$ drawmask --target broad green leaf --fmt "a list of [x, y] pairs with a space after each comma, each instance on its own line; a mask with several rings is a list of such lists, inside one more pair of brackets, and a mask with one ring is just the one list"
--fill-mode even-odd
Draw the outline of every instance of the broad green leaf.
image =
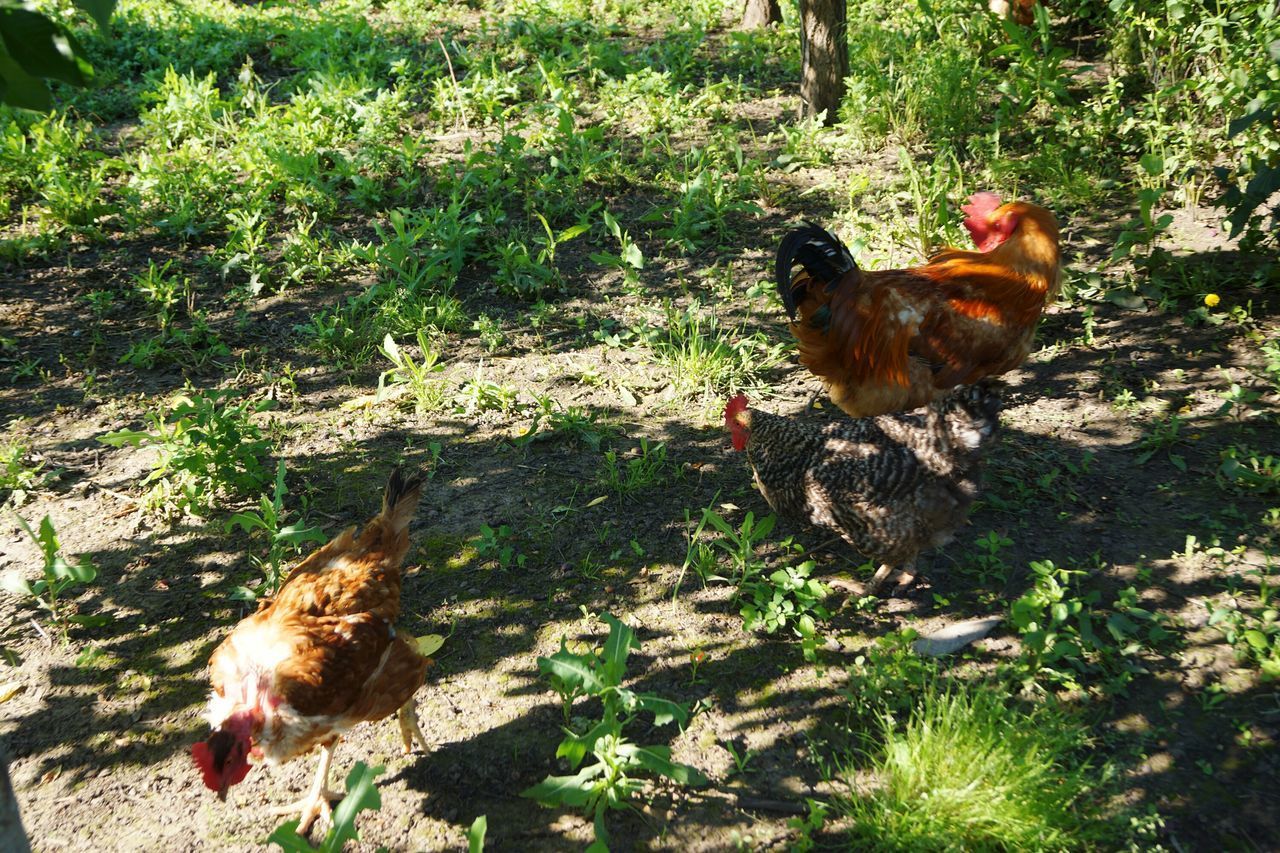
[[595, 745], [600, 738], [613, 732], [617, 725], [603, 720], [581, 735], [571, 734], [562, 741], [558, 747], [556, 754], [557, 758], [565, 758], [571, 769], [576, 769]]
[[768, 536], [775, 526], [777, 518], [774, 514], [761, 519], [754, 532], [754, 538], [758, 539], [762, 539]]
[[414, 641], [418, 654], [424, 657], [429, 657], [439, 650], [445, 644], [445, 636], [437, 634], [430, 634], [417, 637]]
[[[704, 510], [704, 520], [710, 524], [723, 534], [736, 540], [737, 536], [736, 532], [719, 514], [709, 510]], [[750, 517], [750, 512], [747, 516]]]
[[640, 645], [631, 628], [612, 615], [605, 614], [601, 617], [610, 627], [610, 633], [604, 647], [603, 660], [609, 679], [608, 686], [618, 685], [625, 670], [625, 663], [631, 649], [638, 649]]
[[355, 819], [359, 812], [366, 809], [373, 810], [380, 810], [381, 800], [380, 794], [373, 780], [385, 770], [383, 766], [369, 768], [362, 762], [356, 762], [346, 780], [346, 795], [333, 812], [333, 824], [325, 838], [321, 848], [328, 853], [337, 853], [342, 850], [347, 840], [359, 840], [355, 824]]
[[81, 583], [91, 583], [96, 577], [97, 573], [96, 569], [88, 559], [81, 559], [73, 564], [60, 556], [56, 556], [52, 562], [51, 569], [54, 577], [63, 578], [69, 578]]
[[319, 853], [318, 849], [314, 847], [304, 838], [297, 834], [297, 829], [300, 822], [297, 818], [282, 824], [266, 839], [266, 843], [273, 843], [279, 846], [286, 853]]
[[399, 348], [391, 334], [387, 333], [384, 337], [381, 348], [385, 355], [391, 360], [397, 364], [402, 364], [403, 358]]
[[639, 709], [654, 714], [654, 726], [661, 726], [674, 721], [683, 726], [688, 720], [688, 711], [686, 707], [680, 704], [652, 694], [641, 694], [636, 697], [636, 704]]
[[245, 586], [241, 585], [234, 588], [227, 596], [228, 600], [235, 601], [245, 601], [252, 602], [258, 600], [258, 594], [254, 591]]
[[303, 523], [299, 522], [280, 529], [274, 539], [296, 545], [306, 541], [325, 542], [327, 538], [319, 528], [305, 526]]
[[556, 236], [556, 242], [561, 243], [569, 241], [590, 230], [590, 225], [579, 224], [565, 229]]
[[562, 649], [549, 657], [539, 657], [537, 662], [540, 670], [543, 674], [557, 679], [567, 687], [593, 694], [598, 693], [606, 686], [592, 666], [589, 658], [568, 652], [562, 645]]
[[251, 533], [256, 530], [261, 529], [267, 529], [267, 523], [256, 513], [249, 512], [245, 513], [236, 513], [223, 525], [224, 532], [231, 532], [234, 527], [238, 526], [246, 533]]
[[468, 853], [483, 853], [485, 840], [485, 836], [487, 832], [487, 816], [481, 815], [474, 820], [467, 833], [468, 845]]
[[629, 244], [623, 251], [622, 260], [635, 269], [642, 269], [644, 264], [644, 257], [642, 252], [638, 246], [634, 244]]
[[572, 776], [549, 776], [541, 782], [522, 791], [520, 796], [533, 799], [545, 805], [554, 806], [565, 805], [579, 807], [586, 805], [590, 800], [594, 791], [594, 779], [605, 771], [604, 765], [597, 763], [584, 768]]
[[21, 574], [17, 569], [9, 569], [0, 575], [0, 587], [12, 594], [22, 596], [31, 596], [35, 593], [30, 584]]
[[589, 255], [589, 259], [596, 263], [606, 266], [617, 266], [624, 263], [623, 258], [618, 256], [606, 253], [593, 253]]
[[1139, 159], [1139, 163], [1142, 169], [1149, 175], [1153, 177], [1158, 177], [1162, 175], [1164, 170], [1164, 162], [1163, 158], [1156, 154], [1152, 153], [1143, 154]]
[[1268, 647], [1268, 641], [1266, 635], [1261, 631], [1254, 629], [1250, 629], [1245, 631], [1243, 636], [1250, 646], [1259, 651], [1265, 651]]
[[1107, 618], [1107, 626], [1109, 631], [1117, 641], [1122, 641], [1136, 633], [1137, 629], [1137, 625], [1123, 614], [1113, 613]]
[[29, 9], [0, 6], [0, 34], [10, 57], [30, 76], [58, 80], [77, 86], [87, 86], [93, 78], [93, 69], [83, 57], [83, 51], [69, 31], [42, 14]]
[[586, 853], [609, 853], [609, 835], [605, 819], [608, 811], [608, 804], [603, 801], [597, 804], [594, 816], [593, 825], [595, 836], [593, 843], [588, 847]]
[[112, 622], [112, 617], [104, 615], [77, 615], [69, 617], [68, 621], [80, 625], [87, 627], [102, 627]]
[[117, 0], [71, 0], [74, 4], [92, 17], [104, 34], [109, 36], [109, 21], [117, 5]]
[[99, 441], [113, 447], [121, 447], [125, 445], [138, 446], [148, 442], [154, 438], [153, 434], [147, 431], [131, 430], [122, 430], [97, 437]]
[[641, 747], [628, 744], [618, 749], [620, 753], [629, 753], [629, 757], [638, 765], [649, 771], [666, 777], [683, 785], [700, 786], [707, 784], [707, 778], [697, 769], [687, 765], [671, 761], [669, 748], [657, 746]]
[[47, 84], [42, 80], [27, 73], [17, 61], [5, 51], [3, 39], [0, 39], [0, 102], [19, 108], [40, 111], [52, 110], [52, 99]]

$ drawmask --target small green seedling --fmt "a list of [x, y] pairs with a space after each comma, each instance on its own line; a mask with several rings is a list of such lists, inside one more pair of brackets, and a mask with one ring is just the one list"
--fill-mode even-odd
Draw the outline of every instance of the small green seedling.
[[61, 547], [50, 517], [46, 514], [40, 523], [38, 532], [33, 531], [25, 519], [15, 516], [19, 524], [41, 551], [44, 562], [42, 579], [29, 583], [17, 569], [7, 570], [0, 579], [0, 586], [13, 595], [34, 599], [39, 606], [48, 612], [52, 621], [61, 630], [65, 640], [68, 624], [97, 625], [106, 622], [105, 617], [69, 615], [70, 605], [61, 599], [63, 592], [76, 585], [93, 583], [98, 571], [87, 557], [71, 562], [61, 554]]
[[98, 440], [112, 447], [156, 447], [159, 451], [153, 470], [143, 483], [151, 487], [143, 502], [145, 508], [163, 515], [170, 515], [186, 511], [195, 514], [212, 509], [219, 493], [245, 494], [258, 491], [270, 481], [261, 458], [271, 450], [271, 442], [263, 438], [261, 429], [253, 422], [252, 416], [271, 407], [272, 401], [232, 401], [230, 391], [212, 391], [180, 397], [171, 412], [161, 409], [145, 414], [150, 430], [124, 430], [100, 436]]
[[401, 350], [389, 332], [384, 338], [379, 351], [394, 365], [379, 375], [377, 396], [379, 400], [387, 399], [392, 393], [387, 387], [388, 382], [408, 392], [418, 413], [442, 409], [449, 398], [450, 386], [448, 382], [434, 375], [444, 371], [444, 366], [438, 363], [438, 354], [433, 348], [424, 330], [418, 330], [416, 337], [422, 357], [421, 362], [415, 362], [411, 355]]
[[826, 586], [809, 577], [816, 565], [811, 559], [797, 566], [787, 566], [777, 569], [767, 576], [744, 582], [739, 589], [743, 602], [740, 612], [744, 620], [744, 630], [750, 631], [757, 627], [763, 627], [767, 634], [773, 634], [781, 628], [789, 627], [802, 642], [805, 660], [815, 660], [817, 640], [817, 620], [829, 619], [830, 613], [822, 604], [829, 592]]
[[579, 768], [589, 753], [597, 759], [571, 776], [550, 776], [520, 794], [550, 807], [571, 806], [594, 818], [595, 842], [587, 849], [592, 853], [608, 851], [609, 838], [605, 818], [610, 810], [624, 808], [645, 783], [636, 775], [646, 773], [664, 777], [682, 785], [706, 785], [707, 779], [698, 769], [672, 761], [669, 746], [641, 746], [627, 741], [623, 730], [643, 713], [651, 713], [655, 727], [674, 722], [683, 727], [691, 715], [687, 707], [652, 694], [638, 694], [621, 686], [629, 652], [641, 647], [632, 629], [608, 613], [601, 617], [611, 628], [602, 653], [589, 650], [581, 654], [570, 653], [563, 638], [560, 650], [551, 656], [538, 658], [539, 669], [560, 696], [568, 722], [570, 707], [576, 698], [586, 696], [600, 699], [603, 707], [600, 721], [580, 731], [565, 725], [565, 737], [557, 749], [557, 757], [566, 759], [571, 769]]
[[261, 529], [269, 539], [269, 549], [265, 559], [255, 555], [250, 558], [264, 575], [263, 583], [255, 591], [242, 586], [233, 591], [232, 598], [252, 601], [263, 595], [271, 596], [277, 592], [283, 579], [282, 565], [287, 552], [299, 553], [305, 542], [324, 542], [326, 538], [318, 528], [309, 527], [302, 521], [282, 526], [287, 514], [284, 508], [284, 498], [287, 493], [285, 482], [285, 461], [278, 462], [272, 499], [261, 497], [258, 511], [236, 513], [223, 527], [227, 533], [237, 526], [250, 535]]
[[522, 568], [527, 560], [525, 555], [518, 554], [514, 542], [515, 537], [510, 525], [501, 525], [496, 529], [482, 523], [479, 537], [475, 542], [476, 554], [481, 557], [495, 559], [501, 569]]
[[485, 838], [487, 831], [487, 815], [481, 815], [474, 820], [467, 833], [468, 845], [468, 853], [483, 853]]
[[743, 746], [740, 750], [732, 740], [726, 740], [721, 745], [730, 755], [734, 763], [734, 770], [735, 774], [740, 776], [745, 774], [751, 762], [760, 752]]
[[629, 458], [619, 455], [614, 449], [604, 452], [598, 479], [601, 484], [612, 491], [620, 498], [627, 498], [649, 487], [663, 484], [676, 474], [671, 471], [667, 458], [667, 449], [664, 443], [650, 445], [647, 439], [641, 437], [638, 451]]

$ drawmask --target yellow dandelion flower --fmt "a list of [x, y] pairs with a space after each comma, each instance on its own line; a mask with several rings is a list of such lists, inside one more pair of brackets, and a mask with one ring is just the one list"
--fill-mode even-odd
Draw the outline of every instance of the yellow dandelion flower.
[[1215, 293], [1209, 293], [1204, 298], [1204, 304], [1210, 308], [1216, 307], [1220, 301], [1220, 297]]

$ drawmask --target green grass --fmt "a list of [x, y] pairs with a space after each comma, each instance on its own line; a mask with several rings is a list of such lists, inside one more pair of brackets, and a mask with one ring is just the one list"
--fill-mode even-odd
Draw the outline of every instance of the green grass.
[[[980, 0], [850, 0], [850, 86], [834, 126], [797, 120], [799, 44], [794, 3], [779, 27], [753, 32], [731, 30], [739, 6], [726, 0], [336, 0], [323, 6], [226, 0], [123, 0], [110, 39], [79, 30], [102, 84], [86, 90], [55, 86], [58, 108], [47, 116], [0, 109], [0, 260], [17, 281], [14, 320], [0, 327], [0, 370], [27, 421], [6, 425], [0, 442], [0, 496], [13, 503], [56, 504], [65, 484], [102, 486], [208, 538], [202, 555], [265, 553], [272, 576], [283, 570], [285, 505], [357, 522], [341, 485], [349, 469], [413, 457], [436, 440], [460, 449], [427, 529], [414, 531], [420, 563], [441, 570], [439, 602], [505, 594], [454, 570], [498, 566], [504, 581], [556, 578], [556, 591], [495, 613], [632, 603], [637, 571], [673, 608], [691, 606], [689, 640], [699, 650], [685, 701], [757, 688], [769, 701], [786, 690], [763, 668], [750, 688], [720, 664], [766, 653], [797, 683], [831, 695], [846, 634], [881, 636], [849, 665], [848, 709], [866, 748], [844, 823], [811, 812], [803, 842], [859, 849], [1061, 849], [1124, 846], [1126, 827], [1099, 818], [1108, 761], [1131, 757], [1113, 743], [1088, 745], [1081, 722], [1054, 703], [1068, 693], [1091, 718], [1113, 718], [1128, 700], [1151, 699], [1150, 671], [1215, 643], [1237, 665], [1206, 688], [1183, 687], [1210, 714], [1232, 705], [1238, 683], [1269, 691], [1280, 675], [1280, 622], [1274, 600], [1280, 462], [1274, 457], [1280, 343], [1276, 343], [1274, 240], [1257, 209], [1239, 253], [1210, 230], [1228, 210], [1210, 207], [1274, 172], [1279, 144], [1272, 2], [1054, 2], [1052, 17], [1023, 30], [983, 13]], [[788, 225], [809, 218], [839, 231], [869, 270], [916, 264], [941, 245], [967, 245], [958, 205], [984, 189], [1049, 204], [1065, 226], [1066, 288], [1040, 336], [1023, 404], [1041, 392], [1040, 375], [1080, 408], [1077, 424], [1047, 430], [1021, 405], [989, 466], [978, 511], [983, 516], [938, 558], [933, 592], [911, 599], [907, 611], [870, 597], [823, 603], [827, 575], [844, 570], [776, 531], [724, 436], [699, 429], [740, 390], [786, 405], [817, 385], [796, 368], [770, 279], [771, 254]], [[1189, 520], [1160, 549], [1092, 536], [1120, 503], [1138, 528], [1150, 507], [1109, 488], [1130, 478], [1203, 514], [1187, 490], [1201, 487], [1224, 506]], [[911, 651], [919, 614], [967, 619], [976, 610], [1005, 616], [1006, 653], [970, 648], [943, 688], [938, 664]], [[1199, 569], [1208, 621], [1199, 637], [1172, 613], [1186, 594], [1165, 579]], [[256, 501], [274, 551], [233, 540], [225, 525]], [[269, 458], [285, 458], [306, 489], [286, 502]], [[675, 595], [686, 570], [735, 587]], [[1158, 318], [1179, 362], [1146, 368], [1167, 355], [1141, 325]], [[686, 660], [655, 631], [656, 661]], [[714, 614], [721, 634], [695, 633], [704, 611]], [[81, 441], [110, 429], [88, 464]], [[258, 413], [270, 399], [289, 401], [270, 423]], [[173, 388], [216, 389], [165, 405]], [[21, 300], [51, 293], [50, 305], [22, 313]], [[738, 773], [762, 773], [731, 743]], [[113, 479], [151, 462], [141, 485]], [[451, 659], [460, 684], [475, 660]], [[687, 549], [681, 549], [679, 510], [686, 510]]]
[[1099, 771], [1084, 760], [1090, 743], [1080, 723], [1045, 707], [1024, 712], [1009, 703], [993, 684], [941, 687], [934, 683], [923, 692], [908, 716], [884, 718], [869, 764], [875, 776], [871, 791], [854, 793], [838, 802], [837, 809], [853, 823], [849, 840], [854, 849], [896, 851], [1018, 850], [1023, 851], [1078, 849], [1108, 836], [1108, 830], [1093, 807]]
[[732, 394], [761, 387], [765, 371], [782, 364], [784, 343], [767, 339], [763, 334], [748, 334], [726, 329], [714, 315], [708, 315], [696, 302], [684, 311], [668, 304], [666, 311], [666, 335], [657, 339], [653, 345], [655, 358], [670, 369], [678, 389], [690, 396], [700, 396], [704, 399]]

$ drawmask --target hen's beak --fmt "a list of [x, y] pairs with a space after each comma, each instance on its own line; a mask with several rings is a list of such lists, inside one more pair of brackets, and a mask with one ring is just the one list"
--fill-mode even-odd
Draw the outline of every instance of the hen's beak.
[[227, 787], [225, 783], [219, 786], [217, 793], [218, 798], [220, 802], [225, 802], [227, 793]]

